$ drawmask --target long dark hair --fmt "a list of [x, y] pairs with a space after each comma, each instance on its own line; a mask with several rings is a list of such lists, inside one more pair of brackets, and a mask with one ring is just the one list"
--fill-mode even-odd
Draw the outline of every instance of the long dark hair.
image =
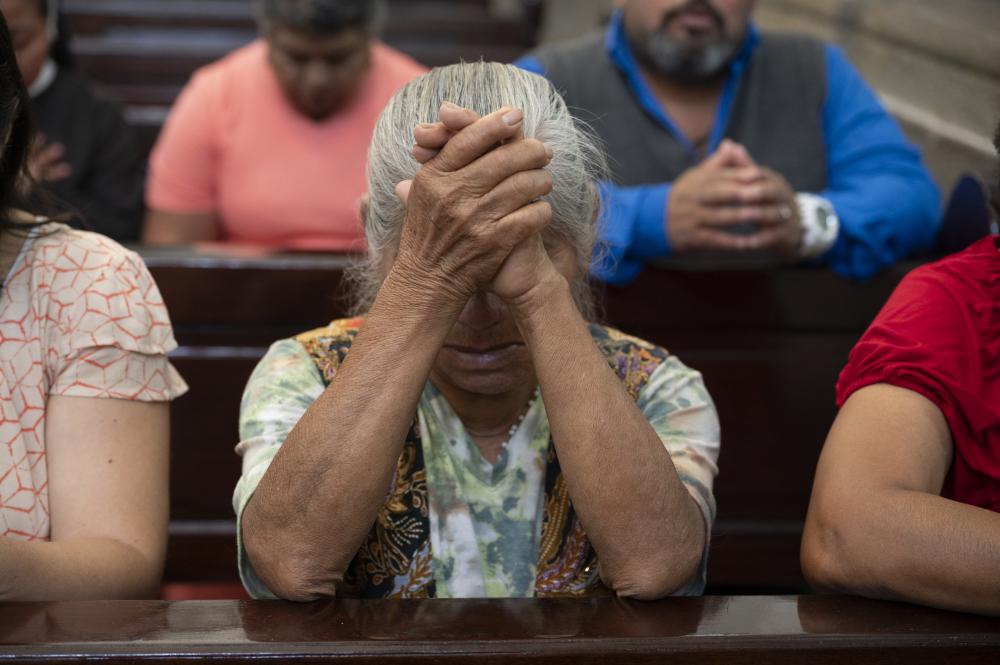
[[37, 224], [19, 221], [14, 218], [14, 211], [25, 211], [37, 214], [43, 214], [49, 219], [66, 220], [63, 207], [41, 189], [28, 172], [28, 160], [34, 138], [30, 97], [18, 66], [9, 30], [5, 19], [0, 12], [0, 152], [0, 233], [11, 231], [26, 232]]
[[27, 163], [33, 135], [30, 111], [30, 97], [20, 73], [6, 20], [0, 15], [0, 136], [2, 155], [0, 159], [0, 230], [5, 230], [15, 223], [10, 219], [12, 210], [24, 207], [25, 183], [30, 182], [30, 177], [27, 171]]

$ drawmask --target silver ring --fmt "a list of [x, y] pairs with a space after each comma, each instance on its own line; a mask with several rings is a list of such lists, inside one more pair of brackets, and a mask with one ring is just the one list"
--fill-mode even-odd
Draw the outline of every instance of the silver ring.
[[792, 210], [790, 205], [782, 205], [779, 210], [779, 214], [783, 222], [791, 219], [793, 215]]

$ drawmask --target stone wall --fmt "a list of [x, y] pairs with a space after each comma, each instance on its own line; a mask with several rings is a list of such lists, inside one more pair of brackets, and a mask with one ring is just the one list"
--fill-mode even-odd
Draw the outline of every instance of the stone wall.
[[996, 156], [991, 141], [1000, 118], [1000, 0], [760, 0], [756, 18], [763, 29], [805, 32], [841, 45], [911, 138], [922, 147], [927, 162], [945, 194], [961, 172], [973, 172], [989, 183], [997, 182]]

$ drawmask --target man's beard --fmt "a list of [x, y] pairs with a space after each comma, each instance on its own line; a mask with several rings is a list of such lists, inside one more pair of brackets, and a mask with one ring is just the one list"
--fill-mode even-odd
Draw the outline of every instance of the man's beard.
[[[656, 31], [638, 40], [631, 40], [631, 45], [638, 58], [651, 68], [673, 79], [691, 82], [696, 82], [714, 79], [725, 69], [732, 60], [743, 40], [743, 35], [733, 37], [726, 35], [725, 27], [723, 18], [707, 0], [691, 0], [683, 6], [666, 13]], [[698, 46], [691, 46], [673, 41], [667, 34], [668, 25], [682, 13], [694, 8], [702, 9], [712, 16], [722, 37], [716, 42]]]

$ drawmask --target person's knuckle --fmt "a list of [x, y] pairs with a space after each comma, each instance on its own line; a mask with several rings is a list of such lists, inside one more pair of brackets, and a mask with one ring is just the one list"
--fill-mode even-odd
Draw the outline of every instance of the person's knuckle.
[[542, 196], [549, 194], [553, 191], [554, 181], [552, 174], [546, 170], [541, 170], [537, 177], [539, 195]]
[[547, 160], [547, 154], [545, 144], [541, 141], [534, 138], [524, 139], [524, 144], [526, 155], [533, 163], [545, 163]]

